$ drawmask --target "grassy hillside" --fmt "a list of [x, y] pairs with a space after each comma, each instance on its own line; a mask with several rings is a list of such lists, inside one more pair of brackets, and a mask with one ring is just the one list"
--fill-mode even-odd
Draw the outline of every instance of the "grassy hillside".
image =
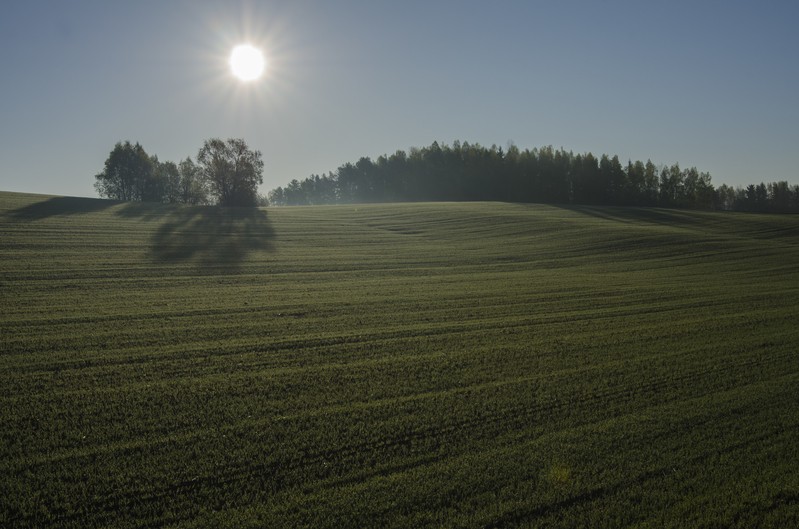
[[0, 436], [0, 525], [4, 527], [523, 527], [798, 527], [799, 513], [799, 217], [489, 203], [379, 205], [246, 210], [179, 207], [0, 193]]

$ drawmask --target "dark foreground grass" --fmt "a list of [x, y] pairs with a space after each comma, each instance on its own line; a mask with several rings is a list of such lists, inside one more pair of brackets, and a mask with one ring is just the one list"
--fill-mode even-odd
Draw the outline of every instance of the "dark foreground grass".
[[0, 193], [0, 527], [798, 527], [799, 519], [799, 217], [612, 208], [568, 208], [499, 204], [425, 204], [242, 210], [161, 206]]

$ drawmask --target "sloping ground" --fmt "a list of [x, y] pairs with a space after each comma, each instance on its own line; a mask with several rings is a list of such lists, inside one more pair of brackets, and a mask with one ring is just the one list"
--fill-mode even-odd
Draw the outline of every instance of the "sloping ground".
[[247, 210], [177, 207], [0, 193], [0, 437], [0, 524], [4, 527], [622, 527], [798, 527], [799, 519], [799, 217], [615, 208], [566, 208], [485, 203], [378, 205]]

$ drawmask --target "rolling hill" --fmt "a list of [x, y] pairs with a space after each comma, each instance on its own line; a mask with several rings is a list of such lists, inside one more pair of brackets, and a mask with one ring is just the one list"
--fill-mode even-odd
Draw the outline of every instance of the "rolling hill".
[[496, 203], [433, 203], [251, 209], [185, 207], [0, 192], [0, 436], [0, 524], [4, 527], [721, 527], [799, 527], [799, 217], [632, 208], [566, 207]]

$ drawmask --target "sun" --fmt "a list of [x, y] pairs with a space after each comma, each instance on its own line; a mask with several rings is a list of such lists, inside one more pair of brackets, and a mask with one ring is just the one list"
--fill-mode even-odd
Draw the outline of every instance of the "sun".
[[237, 46], [233, 49], [229, 59], [230, 68], [234, 76], [243, 81], [252, 81], [257, 79], [262, 76], [266, 66], [266, 62], [263, 53], [259, 49], [247, 44], [243, 44]]

